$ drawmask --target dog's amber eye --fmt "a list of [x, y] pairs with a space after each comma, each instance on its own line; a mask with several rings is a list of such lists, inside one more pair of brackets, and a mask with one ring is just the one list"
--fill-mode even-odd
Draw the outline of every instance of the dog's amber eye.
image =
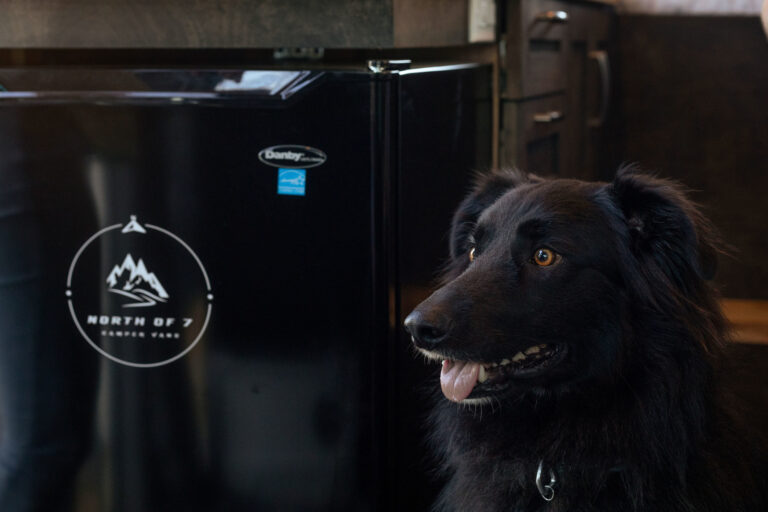
[[556, 259], [556, 254], [552, 250], [544, 248], [536, 249], [533, 259], [536, 264], [540, 266], [549, 266], [555, 263]]
[[476, 248], [474, 247], [472, 247], [469, 252], [469, 259], [471, 263], [474, 260], [475, 256]]

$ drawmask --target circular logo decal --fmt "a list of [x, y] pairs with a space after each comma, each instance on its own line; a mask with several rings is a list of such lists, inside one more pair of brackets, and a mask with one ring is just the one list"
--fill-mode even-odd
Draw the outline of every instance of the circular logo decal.
[[166, 229], [150, 224], [141, 224], [133, 214], [128, 223], [109, 226], [92, 235], [79, 249], [73, 259], [68, 273], [66, 295], [71, 316], [79, 332], [94, 349], [114, 362], [133, 367], [156, 367], [170, 363], [184, 356], [199, 342], [210, 320], [213, 297], [207, 272], [198, 257], [186, 242]]

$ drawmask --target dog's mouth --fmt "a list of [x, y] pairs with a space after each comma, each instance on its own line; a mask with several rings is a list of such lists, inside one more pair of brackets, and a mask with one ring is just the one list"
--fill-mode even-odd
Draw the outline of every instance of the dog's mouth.
[[512, 358], [488, 363], [446, 359], [442, 360], [441, 383], [442, 391], [447, 398], [455, 402], [465, 402], [470, 403], [474, 400], [489, 397], [504, 391], [510, 384], [513, 379], [528, 378], [539, 376], [563, 360], [566, 352], [565, 344], [538, 344], [530, 347], [516, 354]]

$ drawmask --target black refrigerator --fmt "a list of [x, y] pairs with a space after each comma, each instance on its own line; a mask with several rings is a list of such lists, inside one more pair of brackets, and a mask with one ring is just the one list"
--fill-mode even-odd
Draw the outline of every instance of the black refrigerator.
[[450, 214], [468, 188], [472, 172], [490, 166], [492, 129], [491, 72], [489, 66], [453, 64], [418, 67], [380, 62], [354, 67], [291, 69], [142, 69], [50, 68], [0, 69], [0, 510], [144, 511], [296, 511], [426, 510], [436, 484], [428, 475], [432, 462], [424, 445], [424, 423], [437, 371], [413, 355], [400, 323], [411, 307], [427, 295], [447, 254]]

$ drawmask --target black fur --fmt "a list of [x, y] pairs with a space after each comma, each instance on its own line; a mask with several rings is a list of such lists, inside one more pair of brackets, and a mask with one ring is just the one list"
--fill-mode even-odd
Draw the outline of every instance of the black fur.
[[[708, 281], [714, 274], [718, 242], [710, 226], [676, 183], [621, 169], [612, 184], [567, 180], [548, 180], [511, 170], [483, 176], [455, 213], [451, 236], [451, 260], [441, 288], [415, 309], [421, 323], [440, 323], [448, 333], [438, 344], [415, 343], [450, 360], [497, 361], [537, 343], [560, 343], [567, 346], [566, 359], [542, 375], [520, 379], [486, 405], [461, 405], [440, 397], [432, 415], [430, 431], [447, 483], [434, 509], [442, 511], [768, 511], [765, 449], [730, 395], [717, 378], [727, 350], [728, 332], [715, 291]], [[543, 501], [533, 480], [540, 460], [558, 476], [554, 501]], [[544, 268], [531, 263], [531, 254], [544, 245], [563, 255], [558, 264]], [[473, 246], [476, 252], [472, 264], [468, 254]]]

